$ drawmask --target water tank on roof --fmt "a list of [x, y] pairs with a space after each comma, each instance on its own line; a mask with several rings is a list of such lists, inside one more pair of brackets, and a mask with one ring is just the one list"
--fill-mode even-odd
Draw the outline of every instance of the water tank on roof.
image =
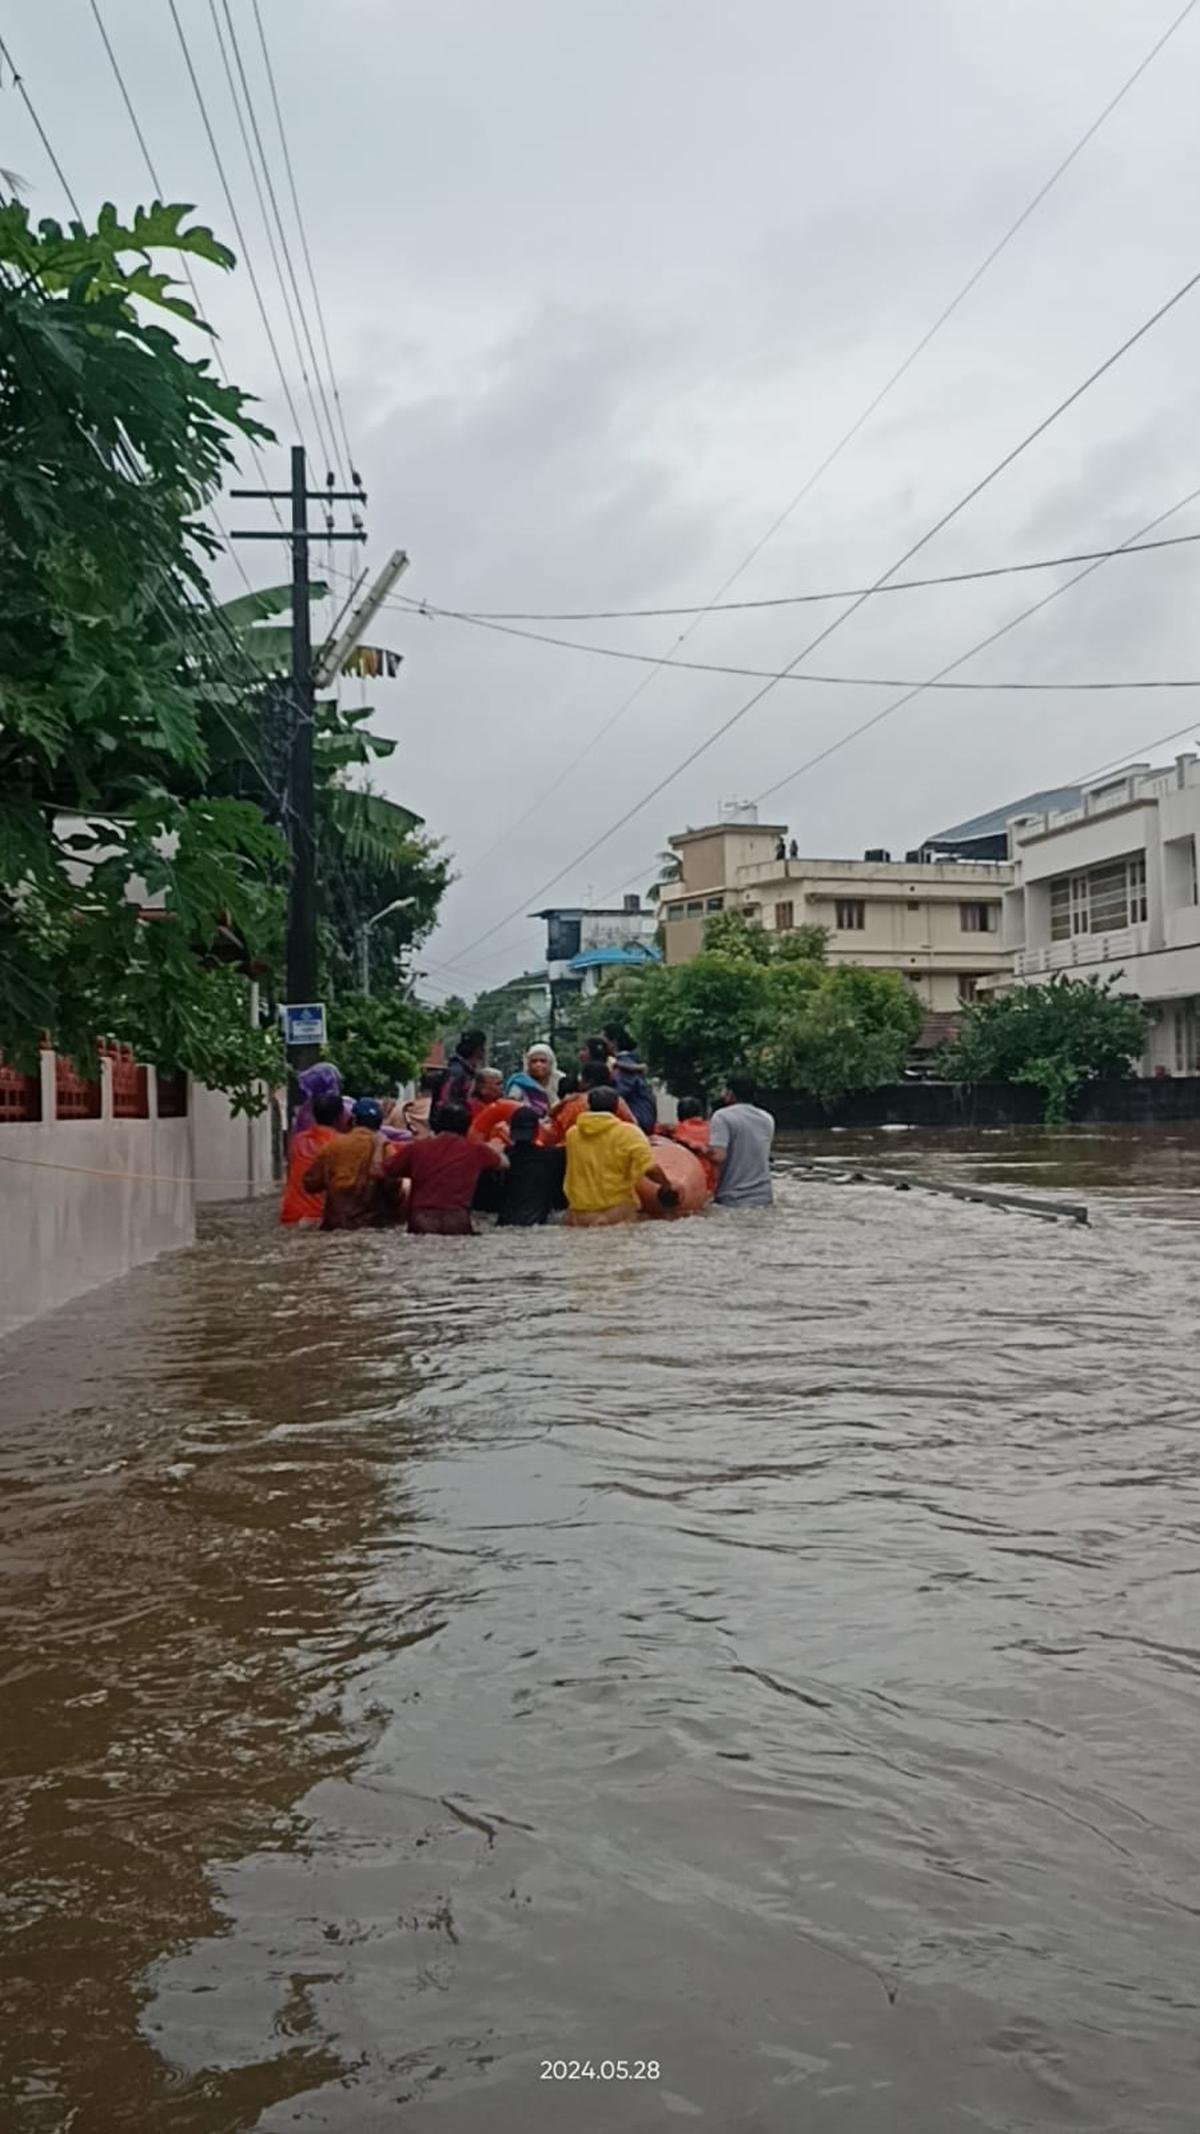
[[870, 848], [864, 854], [864, 861], [868, 863], [890, 863], [891, 857], [890, 851], [884, 848]]
[[731, 800], [720, 804], [720, 820], [722, 824], [755, 825], [758, 821], [758, 810], [756, 802]]

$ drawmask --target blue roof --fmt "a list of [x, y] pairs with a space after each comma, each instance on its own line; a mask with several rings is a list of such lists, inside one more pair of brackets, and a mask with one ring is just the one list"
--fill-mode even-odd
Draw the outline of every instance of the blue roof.
[[573, 971], [584, 971], [598, 968], [642, 965], [649, 962], [658, 963], [662, 961], [661, 951], [655, 945], [631, 944], [624, 946], [609, 946], [581, 952], [571, 959], [568, 968]]

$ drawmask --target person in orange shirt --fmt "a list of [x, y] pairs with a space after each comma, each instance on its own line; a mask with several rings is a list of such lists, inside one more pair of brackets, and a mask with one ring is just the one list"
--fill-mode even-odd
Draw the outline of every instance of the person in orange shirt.
[[344, 1103], [340, 1094], [326, 1093], [311, 1099], [314, 1125], [292, 1132], [289, 1139], [286, 1180], [280, 1207], [280, 1220], [284, 1225], [300, 1224], [312, 1227], [321, 1224], [324, 1209], [324, 1192], [307, 1192], [303, 1182], [307, 1172], [325, 1146], [336, 1139], [345, 1127]]
[[[587, 1110], [589, 1094], [594, 1089], [612, 1088], [610, 1071], [606, 1061], [589, 1060], [581, 1068], [579, 1090], [558, 1104], [552, 1113], [548, 1125], [550, 1145], [565, 1145], [567, 1134]], [[628, 1125], [637, 1123], [625, 1101], [618, 1097], [616, 1108], [617, 1116]]]
[[671, 1137], [698, 1157], [704, 1169], [709, 1195], [715, 1194], [718, 1178], [718, 1169], [710, 1155], [710, 1130], [702, 1099], [690, 1096], [679, 1099], [677, 1110], [677, 1124]]
[[[360, 1097], [354, 1108], [354, 1124], [349, 1132], [335, 1136], [318, 1153], [301, 1180], [304, 1192], [325, 1197], [321, 1225], [323, 1230], [352, 1230], [381, 1227], [396, 1219], [396, 1200], [381, 1186], [378, 1161], [378, 1138], [383, 1115], [378, 1101]], [[411, 1142], [395, 1145], [398, 1151], [426, 1144]]]

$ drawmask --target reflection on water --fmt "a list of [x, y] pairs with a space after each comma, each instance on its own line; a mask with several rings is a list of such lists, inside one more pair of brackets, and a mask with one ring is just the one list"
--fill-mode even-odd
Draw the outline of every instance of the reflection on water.
[[[5, 1601], [0, 2036], [7, 2127], [70, 2131], [425, 2130], [654, 2129], [681, 2118], [720, 2130], [1193, 2129], [1196, 2091], [1200, 1473], [1191, 1354], [1200, 1141], [1170, 1135], [850, 1136], [794, 1148], [1088, 1197], [1092, 1231], [794, 1175], [774, 1215], [603, 1233], [496, 1234], [478, 1241], [281, 1237], [263, 1210], [218, 1211], [201, 1246], [97, 1294], [0, 1347], [0, 1473]], [[658, 2062], [658, 2080], [601, 2082], [605, 2061]], [[551, 2060], [592, 2062], [596, 2080], [540, 2081]]]

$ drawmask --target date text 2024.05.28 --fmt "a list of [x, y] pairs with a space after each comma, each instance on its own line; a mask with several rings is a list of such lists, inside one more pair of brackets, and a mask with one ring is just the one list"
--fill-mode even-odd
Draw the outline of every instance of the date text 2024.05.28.
[[543, 2059], [540, 2063], [540, 2079], [559, 2081], [593, 2080], [608, 2081], [657, 2081], [661, 2074], [660, 2062], [652, 2059], [603, 2059], [596, 2061], [589, 2059]]

